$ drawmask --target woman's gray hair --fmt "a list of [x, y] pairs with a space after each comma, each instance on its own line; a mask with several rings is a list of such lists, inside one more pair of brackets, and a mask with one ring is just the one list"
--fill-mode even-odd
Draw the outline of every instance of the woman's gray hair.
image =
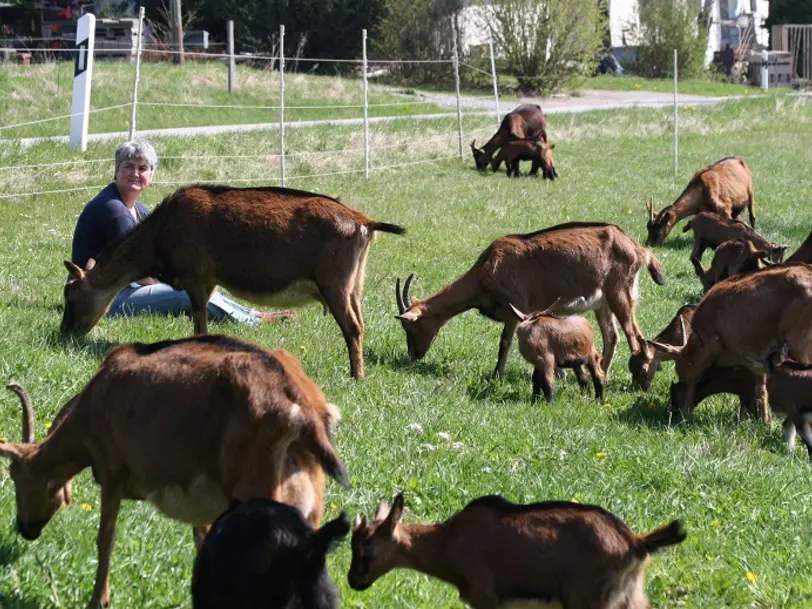
[[115, 169], [114, 178], [117, 174], [120, 166], [125, 161], [137, 159], [144, 159], [149, 165], [154, 172], [158, 164], [158, 158], [155, 149], [147, 140], [138, 138], [133, 140], [122, 143], [117, 149], [115, 155]]

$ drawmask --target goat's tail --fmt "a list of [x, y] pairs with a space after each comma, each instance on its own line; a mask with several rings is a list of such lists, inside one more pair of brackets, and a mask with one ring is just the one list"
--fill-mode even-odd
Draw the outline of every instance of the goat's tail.
[[687, 539], [687, 533], [683, 528], [680, 520], [674, 520], [669, 524], [654, 530], [642, 537], [638, 547], [638, 551], [641, 556], [652, 554], [666, 547], [678, 544]]
[[326, 473], [346, 488], [350, 488], [346, 468], [341, 459], [322, 420], [318, 418], [314, 418], [307, 421], [301, 431], [300, 440], [304, 448], [310, 452], [317, 460]]
[[376, 222], [374, 221], [367, 224], [367, 229], [372, 232], [378, 231], [381, 232], [385, 232], [400, 235], [404, 234], [407, 230], [405, 228], [399, 225], [388, 223], [380, 222]]
[[645, 254], [646, 256], [646, 265], [653, 280], [658, 285], [665, 285], [666, 281], [664, 274], [664, 268], [651, 250], [646, 250]]

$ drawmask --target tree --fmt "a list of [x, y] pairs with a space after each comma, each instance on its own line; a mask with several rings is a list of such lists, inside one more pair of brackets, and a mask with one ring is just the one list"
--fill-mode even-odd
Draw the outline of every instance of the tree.
[[528, 93], [547, 92], [555, 90], [579, 76], [591, 74], [596, 64], [598, 53], [602, 46], [606, 27], [604, 2], [600, 0], [506, 0], [490, 3], [483, 0], [481, 5], [484, 19], [499, 50], [507, 60], [509, 71], [516, 76], [521, 91]]
[[769, 17], [766, 21], [767, 26], [790, 23], [797, 24], [808, 24], [812, 23], [812, 0], [771, 0]]

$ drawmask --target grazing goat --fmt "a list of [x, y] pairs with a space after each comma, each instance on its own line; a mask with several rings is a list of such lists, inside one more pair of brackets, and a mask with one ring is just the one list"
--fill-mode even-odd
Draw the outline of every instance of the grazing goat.
[[664, 208], [655, 216], [652, 201], [647, 202], [649, 218], [647, 226], [648, 237], [645, 245], [654, 246], [661, 244], [677, 222], [683, 218], [704, 211], [708, 211], [727, 218], [736, 218], [747, 207], [749, 213], [751, 226], [755, 228], [754, 196], [752, 174], [744, 161], [736, 157], [725, 157], [694, 174], [688, 185], [673, 204]]
[[253, 499], [234, 505], [214, 522], [196, 558], [192, 581], [192, 609], [338, 609], [338, 593], [326, 569], [327, 554], [351, 529], [344, 513], [315, 531], [296, 509], [269, 499]]
[[764, 362], [750, 361], [751, 365], [758, 367], [760, 363], [767, 374], [767, 388], [771, 409], [786, 416], [783, 426], [784, 437], [790, 450], [794, 449], [797, 430], [807, 448], [810, 461], [812, 461], [812, 364], [795, 361], [789, 358], [789, 346], [785, 341], [779, 350], [771, 352]]
[[812, 232], [802, 244], [787, 260], [787, 262], [801, 262], [812, 263]]
[[192, 304], [195, 334], [207, 333], [207, 301], [218, 284], [247, 301], [273, 305], [296, 306], [316, 299], [330, 310], [341, 330], [349, 350], [351, 374], [354, 378], [363, 377], [363, 317], [361, 307], [368, 250], [376, 231], [403, 234], [403, 227], [376, 221], [328, 196], [281, 188], [237, 188], [225, 186], [195, 185], [179, 189], [164, 200], [144, 222], [83, 269], [70, 262], [64, 262], [73, 278], [64, 288], [65, 305], [61, 332], [86, 334], [106, 311], [115, 295], [130, 282], [150, 275], [188, 293]]
[[[697, 383], [693, 403], [688, 405], [691, 411], [708, 397], [719, 394], [732, 394], [738, 396], [740, 404], [739, 414], [742, 418], [747, 415], [752, 416], [759, 416], [758, 408], [756, 402], [759, 396], [757, 391], [761, 385], [760, 376], [755, 374], [745, 367], [741, 366], [726, 368], [711, 366]], [[672, 411], [677, 411], [684, 399], [687, 385], [684, 381], [671, 384], [670, 391], [670, 402]]]
[[519, 166], [521, 161], [533, 161], [530, 175], [536, 176], [540, 167], [545, 179], [555, 180], [558, 176], [554, 166], [553, 151], [555, 144], [548, 144], [540, 139], [533, 140], [528, 139], [513, 140], [504, 144], [492, 162], [492, 169], [495, 173], [503, 161], [506, 165], [508, 177], [514, 176], [519, 177], [520, 173]]
[[715, 251], [711, 265], [708, 269], [703, 268], [700, 262], [693, 258], [691, 260], [696, 273], [706, 292], [719, 281], [738, 274], [752, 273], [760, 269], [762, 261], [765, 265], [773, 264], [768, 261], [770, 254], [764, 250], [758, 250], [751, 241], [737, 239], [724, 242]]
[[677, 520], [645, 535], [636, 534], [616, 516], [598, 506], [555, 501], [522, 505], [514, 504], [499, 496], [487, 496], [476, 499], [445, 522], [433, 525], [400, 523], [405, 501], [401, 493], [395, 499], [391, 509], [380, 503], [374, 522], [368, 524], [365, 518], [355, 523], [352, 539], [352, 558], [348, 579], [352, 589], [363, 590], [394, 568], [413, 569], [452, 584], [458, 589], [461, 599], [475, 609], [496, 609], [511, 604], [559, 601], [565, 609], [647, 609], [648, 603], [644, 589], [645, 571], [649, 556], [665, 547], [681, 543], [687, 536]]
[[[784, 264], [773, 266], [750, 274], [734, 276], [718, 283], [709, 290], [698, 305], [691, 322], [691, 331], [683, 345], [663, 345], [651, 340], [651, 345], [665, 354], [676, 356], [676, 370], [680, 380], [687, 385], [681, 401], [672, 412], [679, 418], [686, 417], [695, 401], [696, 386], [713, 364], [721, 367], [748, 366], [751, 360], [762, 361], [776, 344], [787, 341], [790, 356], [799, 361], [812, 361], [812, 285], [812, 266], [804, 263]], [[763, 375], [759, 374], [755, 400], [763, 421], [769, 420], [767, 409], [765, 381]]]
[[[661, 368], [661, 362], [675, 358], [656, 350], [643, 350], [631, 354], [628, 366], [634, 383], [647, 392], [655, 375]], [[684, 344], [686, 333], [690, 328], [690, 323], [697, 305], [683, 305], [678, 311], [667, 327], [656, 336], [654, 340], [659, 343], [673, 345]]]
[[602, 223], [568, 223], [528, 234], [506, 236], [493, 241], [468, 271], [455, 281], [432, 296], [422, 301], [410, 297], [409, 290], [414, 274], [409, 275], [401, 294], [399, 279], [396, 283], [396, 301], [402, 326], [406, 333], [408, 351], [411, 358], [422, 359], [443, 325], [454, 316], [474, 308], [487, 318], [504, 323], [495, 374], [503, 375], [518, 320], [509, 308], [510, 302], [521, 310], [543, 310], [559, 299], [558, 312], [578, 313], [594, 309], [603, 339], [602, 370], [607, 373], [613, 357], [617, 341], [615, 318], [619, 320], [632, 353], [647, 348], [635, 318], [639, 270], [645, 266], [657, 284], [665, 283], [662, 267], [651, 251], [641, 247], [616, 226]]
[[495, 152], [506, 143], [512, 140], [526, 139], [540, 139], [547, 143], [546, 120], [540, 106], [533, 104], [526, 104], [519, 106], [509, 113], [505, 115], [498, 130], [481, 149], [476, 147], [474, 139], [471, 143], [471, 147], [476, 166], [481, 171], [485, 171], [492, 160]]
[[694, 243], [691, 255], [692, 260], [701, 261], [704, 251], [709, 248], [715, 249], [725, 242], [731, 240], [742, 240], [752, 242], [756, 249], [768, 251], [770, 261], [777, 263], [782, 261], [787, 246], [774, 244], [741, 221], [723, 217], [711, 212], [701, 212], [686, 223], [683, 232], [693, 231]]
[[308, 453], [334, 478], [346, 485], [346, 472], [328, 434], [337, 416], [335, 406], [328, 404], [319, 387], [305, 374], [295, 357], [282, 349], [270, 351], [230, 337], [213, 335], [149, 344], [122, 345], [113, 349], [84, 389], [64, 406], [49, 434], [39, 445], [34, 443], [32, 408], [23, 398], [23, 443], [0, 444], [0, 455], [12, 458], [10, 473], [16, 489], [18, 530], [25, 539], [35, 540], [62, 504], [69, 500], [70, 479], [89, 466], [101, 490], [101, 511], [98, 544], [99, 556], [96, 581], [90, 608], [109, 603], [109, 570], [117, 516], [122, 499], [147, 500], [169, 517], [195, 526], [196, 539], [200, 542], [207, 526], [228, 507], [230, 501], [261, 497], [287, 501], [304, 512], [313, 511], [312, 497], [293, 497], [297, 485], [285, 490], [286, 477], [294, 467], [286, 463], [288, 456]]
[[510, 303], [509, 306], [520, 322], [517, 331], [520, 353], [534, 368], [532, 380], [534, 402], [543, 391], [548, 402], [553, 402], [553, 382], [558, 368], [573, 368], [583, 389], [585, 382], [582, 366], [586, 365], [592, 378], [596, 400], [603, 402], [603, 386], [605, 378], [600, 362], [601, 357], [595, 348], [593, 328], [584, 317], [575, 315], [562, 318], [553, 315], [552, 311], [558, 303], [556, 302], [546, 310], [525, 315]]

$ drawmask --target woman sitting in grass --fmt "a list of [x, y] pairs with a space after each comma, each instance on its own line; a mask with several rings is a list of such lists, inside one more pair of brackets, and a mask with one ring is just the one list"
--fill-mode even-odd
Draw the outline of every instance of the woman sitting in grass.
[[[72, 246], [72, 262], [81, 268], [85, 268], [90, 258], [96, 259], [106, 247], [133, 229], [148, 216], [149, 210], [137, 199], [151, 183], [158, 160], [154, 147], [144, 139], [122, 143], [116, 151], [114, 180], [86, 205], [80, 215], [74, 232]], [[143, 313], [174, 314], [191, 313], [191, 302], [185, 290], [179, 290], [150, 277], [131, 283], [114, 298], [107, 315], [111, 317], [135, 315]], [[242, 305], [214, 291], [208, 303], [208, 319], [213, 320], [229, 319], [254, 326], [262, 321], [273, 321], [295, 317], [295, 311], [261, 312]]]

